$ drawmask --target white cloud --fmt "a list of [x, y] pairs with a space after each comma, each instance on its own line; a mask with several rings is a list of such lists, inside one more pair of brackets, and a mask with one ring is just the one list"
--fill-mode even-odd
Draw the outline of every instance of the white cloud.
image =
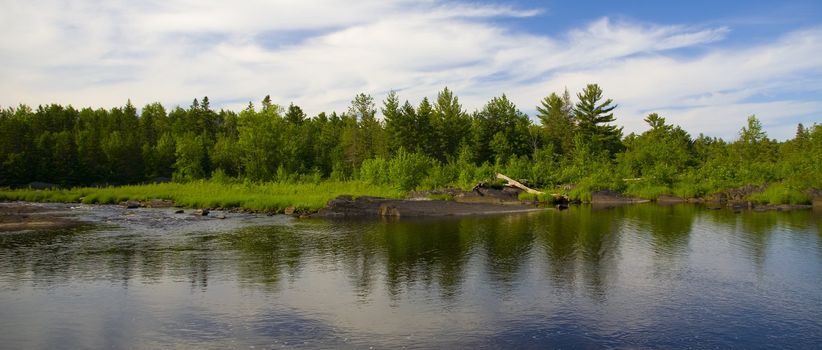
[[[732, 138], [749, 114], [757, 113], [773, 137], [790, 137], [796, 121], [813, 122], [822, 112], [820, 104], [785, 98], [809, 86], [821, 86], [822, 63], [812, 58], [822, 55], [822, 29], [786, 33], [780, 40], [735, 49], [719, 45], [732, 30], [726, 27], [661, 26], [603, 19], [556, 36], [507, 28], [495, 20], [499, 17], [529, 17], [541, 14], [545, 9], [524, 9], [501, 5], [424, 1], [245, 1], [237, 2], [184, 0], [139, 2], [42, 0], [4, 3], [0, 19], [5, 25], [0, 41], [0, 105], [56, 103], [112, 107], [130, 98], [138, 105], [155, 101], [186, 106], [192, 98], [207, 95], [218, 105], [237, 110], [269, 93], [279, 104], [298, 103], [309, 113], [344, 109], [356, 92], [372, 93], [379, 102], [391, 88], [399, 90], [401, 98], [417, 101], [449, 85], [469, 110], [480, 108], [489, 98], [505, 93], [527, 113], [547, 94], [567, 87], [574, 93], [592, 81], [602, 85], [606, 95], [620, 104], [616, 118], [630, 132], [644, 129], [642, 120], [648, 111], [657, 111], [692, 132]], [[754, 101], [762, 95], [776, 95], [767, 102]], [[676, 49], [689, 49], [687, 56]]]

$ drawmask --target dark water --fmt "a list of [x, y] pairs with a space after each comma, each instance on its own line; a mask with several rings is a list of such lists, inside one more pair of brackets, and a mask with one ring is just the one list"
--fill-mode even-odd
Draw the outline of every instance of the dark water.
[[438, 220], [350, 221], [298, 220], [282, 217], [268, 219], [265, 226], [180, 231], [101, 226], [59, 231], [0, 234], [0, 348], [16, 348], [401, 348], [819, 348], [822, 344], [822, 215], [810, 211], [737, 213], [705, 210], [694, 206], [637, 205], [603, 210], [585, 207], [520, 215]]

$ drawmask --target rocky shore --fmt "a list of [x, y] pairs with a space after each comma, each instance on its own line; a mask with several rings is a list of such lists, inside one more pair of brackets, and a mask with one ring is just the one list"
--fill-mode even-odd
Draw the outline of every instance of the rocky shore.
[[[128, 201], [115, 205], [50, 204], [17, 202], [0, 203], [0, 232], [69, 228], [96, 222], [110, 223], [137, 221], [147, 218], [152, 222], [178, 223], [217, 219], [222, 221], [228, 217], [249, 216], [263, 217], [278, 214], [304, 218], [313, 217], [324, 218], [411, 217], [435, 217], [504, 214], [540, 211], [552, 208], [565, 209], [570, 204], [565, 197], [557, 196], [552, 203], [519, 200], [520, 189], [507, 187], [499, 188], [476, 187], [471, 191], [451, 189], [409, 193], [407, 199], [341, 196], [329, 202], [325, 207], [318, 210], [303, 210], [293, 207], [266, 212], [256, 212], [242, 208], [178, 208], [173, 201], [161, 199], [142, 201]], [[745, 210], [756, 211], [781, 211], [813, 208], [822, 211], [822, 192], [812, 192], [813, 204], [801, 205], [782, 204], [778, 205], [759, 204], [744, 200], [747, 195], [761, 189], [754, 186], [750, 186], [700, 198], [682, 198], [671, 196], [661, 196], [654, 201], [659, 205], [669, 205], [681, 203], [694, 203], [703, 205], [709, 209], [729, 209], [737, 213]], [[612, 191], [597, 191], [592, 194], [590, 204], [599, 209], [631, 204], [651, 202], [645, 199], [634, 198]]]

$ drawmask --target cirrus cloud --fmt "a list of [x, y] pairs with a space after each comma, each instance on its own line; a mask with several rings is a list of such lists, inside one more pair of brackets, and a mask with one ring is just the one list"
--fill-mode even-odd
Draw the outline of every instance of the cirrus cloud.
[[607, 96], [619, 103], [617, 121], [629, 131], [644, 130], [642, 119], [650, 112], [658, 112], [692, 132], [732, 139], [748, 114], [758, 114], [772, 137], [789, 138], [797, 122], [811, 123], [819, 119], [822, 105], [806, 94], [821, 87], [822, 64], [813, 58], [822, 54], [822, 28], [812, 28], [784, 33], [780, 38], [743, 47], [722, 44], [733, 28], [725, 26], [661, 25], [603, 18], [561, 33], [533, 32], [505, 24], [518, 19], [550, 15], [550, 9], [513, 7], [504, 4], [428, 1], [241, 1], [237, 2], [177, 0], [139, 2], [38, 0], [4, 3], [0, 19], [6, 25], [0, 39], [0, 103], [4, 105], [54, 103], [111, 107], [130, 99], [137, 105], [157, 101], [170, 105], [186, 105], [193, 97], [208, 95], [215, 106], [237, 109], [268, 94], [279, 103], [298, 103], [309, 113], [344, 109], [354, 94], [363, 91], [380, 100], [392, 89], [413, 102], [434, 94], [446, 85], [457, 93], [468, 110], [476, 109], [492, 97], [504, 93], [529, 114], [546, 94], [567, 88], [574, 93], [592, 81], [602, 85]]

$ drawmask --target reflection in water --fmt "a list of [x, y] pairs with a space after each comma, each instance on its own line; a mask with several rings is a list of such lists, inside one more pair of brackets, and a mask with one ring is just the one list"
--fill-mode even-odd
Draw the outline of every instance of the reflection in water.
[[[802, 347], [822, 340], [822, 327], [816, 317], [822, 313], [822, 219], [811, 211], [777, 212], [751, 212], [709, 211], [693, 205], [633, 205], [606, 209], [583, 207], [519, 215], [439, 219], [352, 221], [296, 220], [269, 226], [255, 226], [224, 232], [130, 232], [109, 227], [84, 227], [68, 230], [0, 234], [0, 312], [5, 316], [0, 324], [7, 331], [0, 340], [11, 346], [158, 347], [178, 344], [275, 347], [295, 345], [310, 347], [381, 346], [461, 347], [626, 346], [680, 347], [686, 344], [715, 347], [790, 344]], [[50, 331], [50, 338], [37, 337], [40, 331]]]

